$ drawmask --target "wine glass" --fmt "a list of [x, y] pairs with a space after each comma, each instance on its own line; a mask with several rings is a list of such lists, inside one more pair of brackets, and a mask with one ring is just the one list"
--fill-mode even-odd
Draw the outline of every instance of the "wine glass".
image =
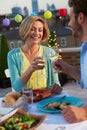
[[[44, 58], [42, 59], [43, 63], [42, 63], [37, 64], [43, 67], [45, 67], [46, 61]], [[44, 77], [43, 69], [45, 68], [42, 69], [37, 71], [39, 72], [40, 71], [39, 75], [38, 76]]]
[[28, 108], [31, 108], [33, 104], [33, 91], [31, 87], [29, 89], [25, 89], [23, 90], [23, 94], [27, 96], [26, 97], [28, 98]]
[[[62, 58], [60, 54], [58, 46], [53, 46], [51, 47], [55, 52], [56, 53], [50, 52], [48, 52], [48, 56], [51, 61], [53, 62], [57, 59], [61, 59]], [[57, 73], [55, 69], [54, 68], [54, 73]]]
[[52, 53], [48, 52], [48, 55], [49, 59], [53, 60], [58, 59], [62, 59], [62, 57], [59, 50], [59, 46], [54, 46], [50, 47], [55, 51], [55, 54], [51, 52]]
[[57, 57], [58, 59], [59, 53], [59, 51], [58, 50], [55, 46], [50, 48], [54, 49], [55, 53], [49, 51], [48, 54], [48, 58], [52, 60], [53, 62]]
[[43, 68], [39, 70], [37, 70], [36, 74], [37, 72], [37, 77], [35, 78], [37, 81], [36, 80], [37, 84], [36, 85], [38, 89], [38, 86], [42, 86], [42, 88], [45, 84], [47, 82], [44, 82], [44, 84], [41, 84], [41, 81], [46, 80], [47, 76], [46, 71], [46, 62], [44, 58], [43, 57], [41, 61], [43, 61], [43, 63], [41, 63], [37, 64], [43, 67]]

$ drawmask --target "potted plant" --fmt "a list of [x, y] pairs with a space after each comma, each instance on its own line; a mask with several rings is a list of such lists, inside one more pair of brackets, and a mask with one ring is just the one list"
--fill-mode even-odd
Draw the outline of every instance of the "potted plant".
[[[5, 71], [4, 73], [5, 69], [9, 68], [8, 67], [7, 62], [7, 55], [9, 51], [8, 42], [6, 37], [5, 34], [0, 34], [0, 79], [1, 87], [4, 88], [8, 87], [8, 83], [10, 85], [10, 79], [8, 78], [6, 78]], [[10, 87], [11, 86], [9, 86], [9, 87]]]

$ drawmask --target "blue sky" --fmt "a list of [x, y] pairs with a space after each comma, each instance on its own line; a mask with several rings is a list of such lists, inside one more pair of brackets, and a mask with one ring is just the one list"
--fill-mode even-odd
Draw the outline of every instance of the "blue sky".
[[[24, 6], [28, 6], [27, 7], [29, 11], [29, 13], [32, 13], [31, 1], [33, 0], [0, 0], [0, 15], [4, 14], [8, 14], [11, 13], [11, 8], [15, 6], [19, 6], [23, 9]], [[49, 3], [51, 5], [53, 2], [55, 5], [56, 9], [65, 8], [69, 9], [68, 8], [68, 0], [38, 0], [39, 10], [43, 9], [46, 10], [46, 4]]]

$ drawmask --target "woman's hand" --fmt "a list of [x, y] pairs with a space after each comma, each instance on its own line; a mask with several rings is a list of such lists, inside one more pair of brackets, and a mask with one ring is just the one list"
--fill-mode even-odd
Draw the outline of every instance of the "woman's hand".
[[21, 77], [22, 82], [26, 84], [34, 71], [42, 69], [45, 67], [45, 62], [44, 62], [42, 57], [36, 57], [32, 62], [30, 66], [29, 67]]
[[86, 108], [84, 107], [81, 108], [73, 106], [61, 106], [62, 112], [63, 115], [66, 120], [70, 123], [75, 123], [80, 122], [86, 120], [87, 120], [87, 106]]
[[43, 69], [45, 67], [45, 63], [42, 57], [38, 57], [34, 58], [34, 59], [31, 64], [31, 66], [30, 66], [33, 72], [37, 70]]

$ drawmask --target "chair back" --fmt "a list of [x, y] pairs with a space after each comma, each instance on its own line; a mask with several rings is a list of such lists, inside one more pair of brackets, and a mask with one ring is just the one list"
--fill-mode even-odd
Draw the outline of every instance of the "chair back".
[[7, 78], [11, 78], [10, 77], [9, 69], [5, 69], [5, 71], [4, 71]]

